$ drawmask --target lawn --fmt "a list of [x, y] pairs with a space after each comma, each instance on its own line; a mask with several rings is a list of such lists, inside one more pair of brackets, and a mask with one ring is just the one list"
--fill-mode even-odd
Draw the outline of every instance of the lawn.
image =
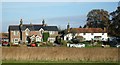
[[117, 63], [4, 63], [1, 65], [120, 65]]

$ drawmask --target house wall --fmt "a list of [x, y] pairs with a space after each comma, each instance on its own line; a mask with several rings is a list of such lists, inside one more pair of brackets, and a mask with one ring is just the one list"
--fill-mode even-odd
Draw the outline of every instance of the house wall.
[[[79, 33], [79, 36], [83, 36], [83, 39], [84, 37], [86, 41], [89, 41], [93, 39], [94, 41], [95, 38], [93, 37], [97, 36], [101, 36], [101, 40], [104, 39], [106, 40], [108, 37], [107, 38], [107, 33], [102, 34], [104, 33], [85, 33], [85, 36], [84, 33]], [[92, 34], [93, 34], [93, 35], [92, 36]]]
[[54, 43], [55, 39], [55, 37], [49, 37], [48, 40], [49, 41], [52, 43]]
[[[20, 32], [18, 30], [18, 35], [14, 35], [14, 31], [10, 31], [9, 34], [10, 32], [10, 42], [14, 43], [14, 39], [17, 38], [20, 42]], [[35, 35], [41, 36], [40, 31], [30, 31], [28, 35], [28, 36]], [[22, 31], [22, 42], [26, 42], [27, 34], [26, 36], [26, 31]], [[52, 40], [53, 38], [53, 36], [55, 40], [55, 36], [59, 35], [58, 34], [58, 31], [50, 31], [53, 33], [49, 35], [52, 36]], [[53, 41], [54, 40], [50, 41], [53, 42]], [[45, 30], [44, 32], [46, 32]], [[48, 30], [47, 32], [49, 32]]]
[[72, 33], [70, 33], [64, 36], [64, 40], [67, 40], [67, 37], [69, 41], [70, 40], [72, 39]]
[[58, 35], [58, 31], [49, 31], [49, 34], [52, 35]]
[[[22, 31], [22, 41], [25, 42], [26, 42], [27, 37], [26, 32], [27, 31]], [[40, 35], [39, 31], [30, 31], [28, 36], [35, 35]]]
[[[36, 35], [41, 36], [40, 31], [30, 31], [29, 35], [27, 36]], [[22, 41], [25, 42], [26, 42], [26, 37], [27, 39], [26, 32], [24, 31], [22, 31]], [[53, 31], [51, 32], [54, 33], [49, 35], [53, 37], [54, 34], [54, 39], [56, 35], [57, 36], [58, 35], [58, 31]], [[43, 32], [47, 32], [49, 31], [45, 31]], [[52, 42], [53, 42], [53, 41], [52, 40]]]
[[26, 42], [26, 36], [25, 31], [22, 31], [22, 42]]
[[39, 35], [41, 33], [38, 31], [30, 31], [30, 35]]
[[108, 37], [107, 38], [107, 33], [102, 34], [104, 33], [93, 33], [93, 36], [92, 33], [85, 33], [85, 36], [84, 33], [76, 33], [75, 36], [72, 36], [72, 33], [70, 33], [68, 34], [64, 36], [64, 40], [67, 40], [67, 37], [70, 38], [68, 40], [71, 40], [73, 38], [71, 37], [80, 36], [84, 36], [82, 37], [86, 40], [84, 41], [89, 41], [93, 39], [94, 41], [95, 38], [93, 37], [97, 36], [101, 36], [100, 40], [101, 38], [101, 40], [104, 39], [102, 40], [107, 41]]
[[10, 42], [14, 43], [14, 39], [16, 39], [20, 40], [20, 32], [18, 30], [18, 35], [14, 35], [14, 31], [10, 31], [9, 34], [10, 32]]

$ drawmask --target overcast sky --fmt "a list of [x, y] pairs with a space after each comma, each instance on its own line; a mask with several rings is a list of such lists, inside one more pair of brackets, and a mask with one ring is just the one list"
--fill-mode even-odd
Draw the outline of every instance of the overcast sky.
[[28, 24], [31, 22], [33, 24], [41, 24], [41, 22], [44, 18], [46, 24], [51, 25], [55, 25], [61, 27], [63, 29], [65, 29], [68, 22], [70, 22], [70, 26], [73, 27], [79, 27], [80, 25], [83, 26], [86, 22], [86, 17], [87, 13], [93, 9], [103, 9], [109, 12], [115, 11], [117, 6], [118, 6], [118, 2], [3, 2], [2, 5], [2, 30], [3, 32], [7, 32], [9, 24], [10, 25], [15, 24], [19, 24], [19, 22], [21, 18], [23, 19], [23, 23]]

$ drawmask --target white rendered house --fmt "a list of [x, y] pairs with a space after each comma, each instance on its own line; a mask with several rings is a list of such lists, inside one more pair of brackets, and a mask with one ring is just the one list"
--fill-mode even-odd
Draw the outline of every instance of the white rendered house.
[[82, 36], [84, 40], [85, 41], [98, 40], [103, 41], [107, 41], [108, 37], [107, 33], [105, 29], [104, 30], [100, 28], [71, 28], [69, 33], [64, 36], [64, 40], [71, 40], [71, 39], [76, 37], [77, 36]]

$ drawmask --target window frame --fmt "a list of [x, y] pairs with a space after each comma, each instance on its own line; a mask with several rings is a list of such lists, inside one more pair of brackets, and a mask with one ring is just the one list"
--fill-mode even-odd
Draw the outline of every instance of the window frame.
[[86, 33], [83, 33], [83, 35], [86, 35]]
[[18, 36], [19, 31], [13, 31], [14, 36]]
[[14, 38], [14, 42], [15, 44], [19, 42], [19, 39], [18, 38]]

